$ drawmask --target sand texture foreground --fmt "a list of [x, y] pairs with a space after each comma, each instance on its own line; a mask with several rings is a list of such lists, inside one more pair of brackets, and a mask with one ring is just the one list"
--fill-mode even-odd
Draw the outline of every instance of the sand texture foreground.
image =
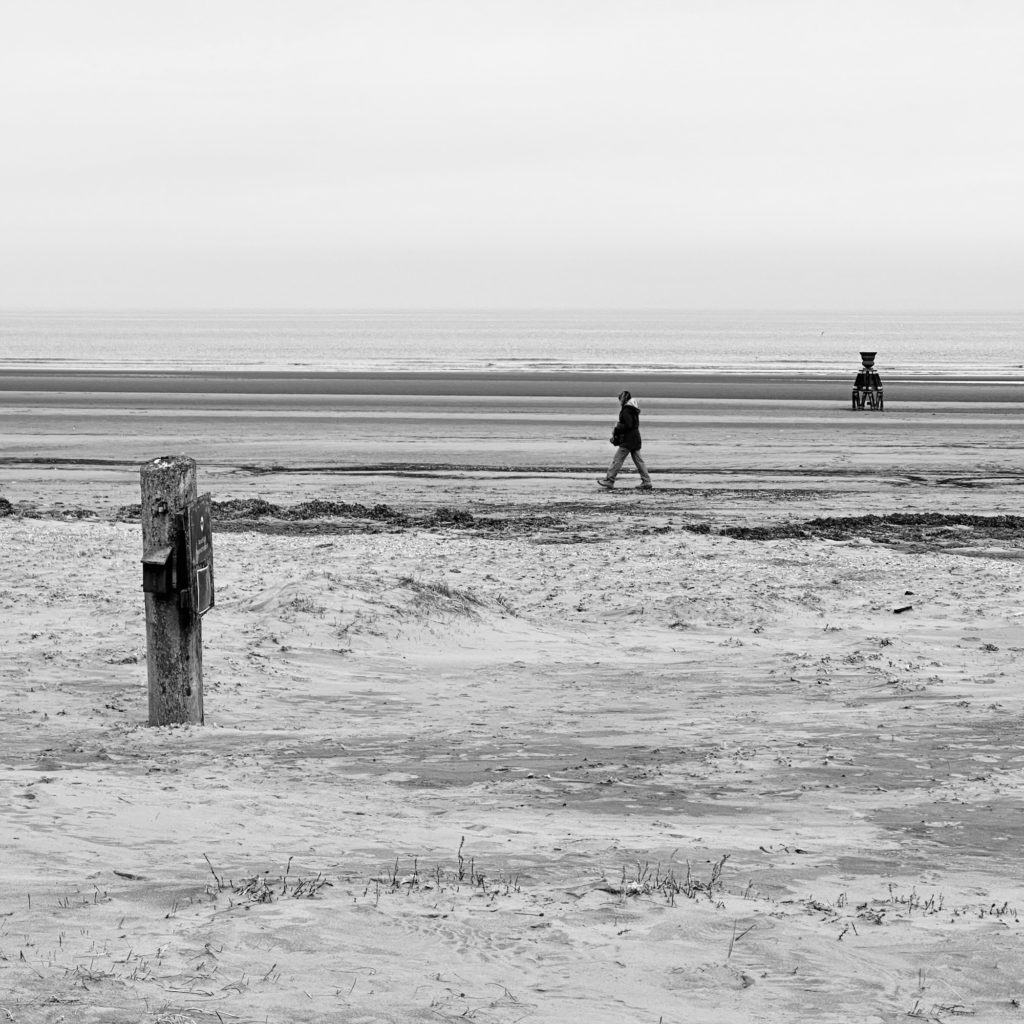
[[[200, 457], [200, 485], [217, 499], [217, 607], [204, 619], [205, 727], [148, 728], [137, 520], [139, 436], [115, 428], [125, 412], [95, 397], [80, 448], [61, 462], [22, 406], [3, 406], [0, 418], [25, 428], [0, 470], [0, 674], [0, 1019], [17, 1022], [556, 1022], [873, 1022], [1019, 1019], [1024, 998], [1021, 660], [1024, 643], [1019, 407], [923, 406], [868, 420], [808, 403], [777, 409], [679, 406], [677, 427], [651, 424], [646, 445], [658, 490], [598, 492], [592, 478], [606, 458], [606, 403], [586, 406], [577, 431], [563, 446], [543, 419], [467, 420], [454, 434], [355, 416], [350, 425], [383, 462], [400, 446], [432, 452], [414, 466], [369, 472], [297, 417], [240, 416], [274, 453], [262, 459], [222, 432], [197, 452], [183, 433], [171, 447]], [[668, 443], [695, 430], [708, 445], [689, 455]]]

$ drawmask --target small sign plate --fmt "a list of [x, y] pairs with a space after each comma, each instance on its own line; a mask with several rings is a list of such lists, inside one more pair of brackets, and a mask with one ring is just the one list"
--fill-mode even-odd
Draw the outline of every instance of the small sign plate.
[[200, 617], [212, 608], [215, 602], [211, 510], [211, 497], [208, 493], [199, 497], [196, 502], [188, 506], [186, 518], [186, 544], [188, 564], [188, 581], [193, 614]]

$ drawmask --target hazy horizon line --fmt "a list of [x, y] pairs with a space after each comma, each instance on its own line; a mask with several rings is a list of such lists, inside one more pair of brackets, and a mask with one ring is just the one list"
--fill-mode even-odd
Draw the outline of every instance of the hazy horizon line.
[[583, 306], [577, 305], [555, 306], [236, 306], [178, 306], [136, 306], [0, 307], [0, 316], [45, 315], [56, 316], [93, 314], [102, 315], [158, 314], [165, 315], [225, 314], [268, 315], [312, 315], [335, 314], [355, 315], [462, 314], [568, 314], [591, 313], [616, 314], [648, 314], [671, 313], [750, 315], [765, 314], [923, 315], [1024, 314], [1024, 306], [951, 306], [947, 307], [901, 306], [853, 307], [841, 306]]

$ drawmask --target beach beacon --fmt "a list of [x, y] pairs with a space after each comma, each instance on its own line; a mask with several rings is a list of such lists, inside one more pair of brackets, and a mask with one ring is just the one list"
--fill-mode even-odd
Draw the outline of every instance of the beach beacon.
[[884, 401], [882, 382], [878, 373], [874, 368], [876, 352], [861, 352], [862, 367], [858, 372], [852, 391], [852, 410], [859, 410], [869, 409], [883, 411]]

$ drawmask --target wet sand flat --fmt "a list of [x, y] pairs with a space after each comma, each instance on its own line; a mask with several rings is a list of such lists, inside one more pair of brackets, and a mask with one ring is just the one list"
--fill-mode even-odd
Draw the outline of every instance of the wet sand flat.
[[[855, 373], [697, 370], [689, 371], [563, 371], [512, 372], [499, 370], [432, 373], [413, 371], [358, 372], [303, 371], [68, 369], [14, 367], [0, 377], [0, 391], [180, 394], [458, 396], [489, 398], [505, 396], [540, 397], [610, 397], [626, 386], [637, 394], [657, 398], [755, 398], [767, 395], [786, 400], [828, 400], [837, 395], [847, 399]], [[886, 376], [885, 385], [898, 401], [923, 401], [931, 397], [939, 401], [1020, 401], [1024, 372], [1001, 370], [988, 373], [945, 371]]]
[[[165, 452], [183, 451], [208, 464], [304, 466], [353, 469], [384, 464], [458, 465], [502, 468], [603, 469], [620, 378], [609, 374], [450, 374], [431, 377], [414, 374], [215, 374], [78, 372], [64, 375], [23, 371], [0, 378], [0, 427], [6, 460], [69, 460], [138, 463]], [[994, 470], [1018, 468], [1024, 411], [1021, 380], [907, 380], [888, 383], [885, 412], [851, 412], [849, 381], [748, 375], [655, 375], [628, 382], [643, 403], [645, 440], [654, 470], [835, 467], [938, 468], [954, 446], [972, 448], [978, 461]]]

